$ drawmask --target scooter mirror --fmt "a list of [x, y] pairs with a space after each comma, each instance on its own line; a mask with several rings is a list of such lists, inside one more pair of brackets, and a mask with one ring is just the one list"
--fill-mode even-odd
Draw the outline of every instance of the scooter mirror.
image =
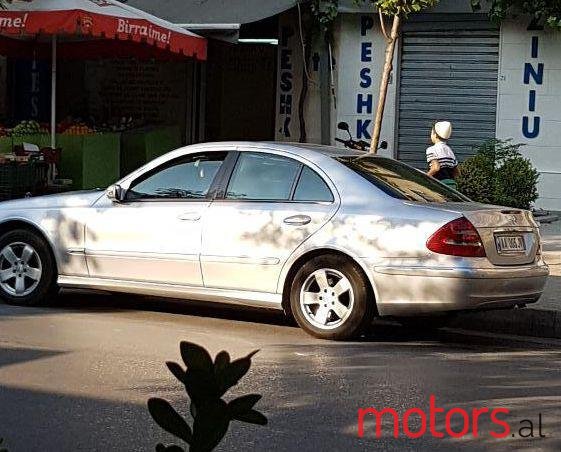
[[344, 131], [349, 132], [350, 130], [349, 124], [345, 122], [342, 122], [338, 123], [338, 129]]

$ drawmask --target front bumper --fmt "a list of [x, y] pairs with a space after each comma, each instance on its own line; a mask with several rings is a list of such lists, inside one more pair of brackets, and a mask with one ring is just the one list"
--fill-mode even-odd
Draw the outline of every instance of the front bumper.
[[382, 316], [406, 316], [468, 310], [507, 308], [537, 302], [542, 295], [550, 269], [542, 262], [530, 266], [475, 268], [450, 268], [419, 266], [372, 266], [372, 276], [376, 289], [378, 313]]

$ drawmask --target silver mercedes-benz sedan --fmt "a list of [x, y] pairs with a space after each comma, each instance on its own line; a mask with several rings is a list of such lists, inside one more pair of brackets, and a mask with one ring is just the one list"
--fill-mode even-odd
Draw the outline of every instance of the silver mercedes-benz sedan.
[[540, 299], [549, 271], [542, 259], [539, 230], [530, 212], [474, 203], [419, 171], [395, 160], [321, 146], [271, 143], [216, 143], [185, 147], [160, 157], [103, 191], [80, 192], [0, 203], [0, 298], [9, 303], [34, 306], [45, 302], [62, 287], [95, 289], [282, 309], [310, 334], [325, 339], [346, 339], [356, 336], [375, 316], [410, 317], [477, 309], [520, 307]]

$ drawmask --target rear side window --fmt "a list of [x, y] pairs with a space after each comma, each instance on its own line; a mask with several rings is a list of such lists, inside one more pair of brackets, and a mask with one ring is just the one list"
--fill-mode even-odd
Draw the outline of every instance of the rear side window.
[[379, 157], [338, 157], [337, 160], [372, 183], [387, 194], [395, 198], [417, 202], [434, 203], [457, 202], [470, 202], [468, 198], [442, 184], [418, 170], [395, 160]]
[[297, 185], [294, 196], [294, 201], [323, 202], [333, 202], [334, 200], [333, 194], [323, 179], [314, 171], [307, 167], [304, 167]]
[[241, 153], [229, 183], [226, 195], [227, 199], [281, 201], [288, 201], [301, 168], [301, 164], [291, 159], [271, 154], [242, 152]]

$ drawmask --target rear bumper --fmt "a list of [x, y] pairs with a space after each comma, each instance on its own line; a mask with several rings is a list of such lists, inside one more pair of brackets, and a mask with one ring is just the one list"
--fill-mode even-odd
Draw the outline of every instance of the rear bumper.
[[467, 268], [448, 268], [417, 266], [409, 267], [399, 266], [376, 266], [372, 268], [372, 277], [376, 285], [378, 311], [381, 316], [405, 316], [468, 310], [504, 308], [537, 302], [542, 294], [549, 274], [547, 265], [540, 263], [535, 265], [519, 267]]

